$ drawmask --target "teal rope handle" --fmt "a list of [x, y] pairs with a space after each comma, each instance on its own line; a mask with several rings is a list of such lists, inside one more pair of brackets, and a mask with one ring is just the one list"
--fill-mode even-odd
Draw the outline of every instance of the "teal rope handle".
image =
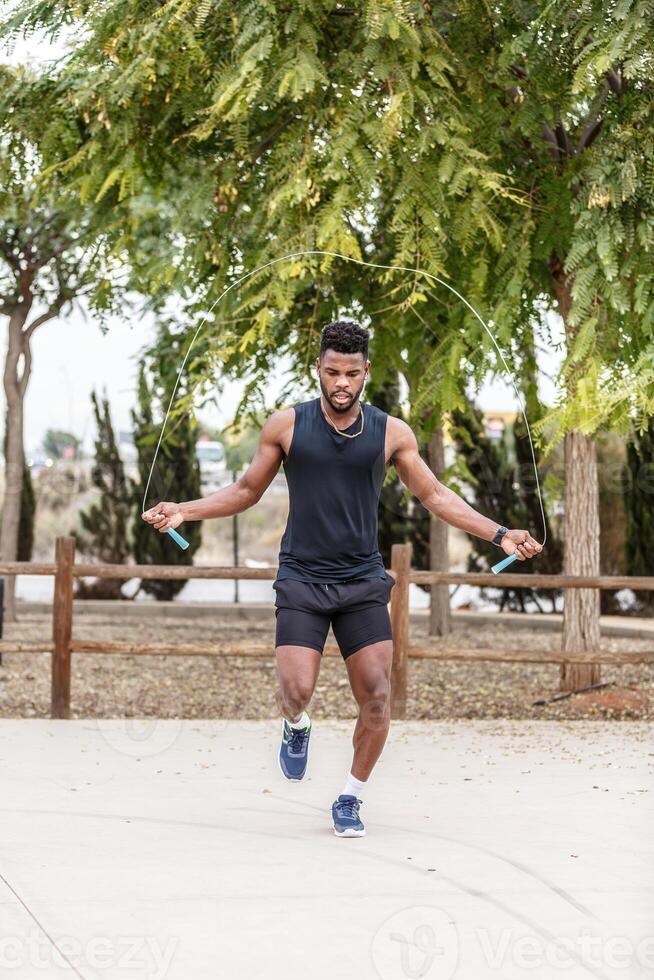
[[505, 558], [491, 567], [491, 571], [495, 574], [498, 574], [500, 572], [514, 561], [517, 560], [517, 554], [515, 553], [505, 557]]
[[176, 543], [182, 550], [186, 550], [189, 546], [189, 542], [184, 539], [177, 531], [172, 528], [168, 528], [167, 532]]

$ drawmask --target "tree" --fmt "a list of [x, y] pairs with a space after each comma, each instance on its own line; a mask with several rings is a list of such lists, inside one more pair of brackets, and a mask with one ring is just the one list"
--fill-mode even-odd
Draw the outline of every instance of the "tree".
[[[517, 377], [526, 353], [521, 336], [553, 308], [564, 318], [567, 352], [557, 405], [538, 422], [548, 453], [563, 439], [566, 464], [565, 572], [599, 572], [599, 520], [594, 433], [604, 426], [626, 434], [652, 414], [654, 323], [651, 123], [653, 27], [650, 0], [605, 4], [539, 3], [395, 4], [374, 0], [348, 8], [322, 0], [308, 0], [299, 9], [280, 1], [265, 4], [255, 19], [244, 0], [231, 5], [228, 18], [220, 5], [128, 0], [110, 5], [93, 0], [82, 8], [36, 0], [23, 4], [11, 22], [14, 27], [57, 29], [78, 18], [80, 44], [57, 72], [50, 104], [53, 121], [76, 107], [78, 132], [68, 126], [69, 144], [55, 167], [86, 200], [111, 202], [118, 238], [127, 250], [157, 214], [166, 227], [138, 268], [151, 284], [152, 301], [178, 286], [191, 332], [222, 288], [258, 264], [299, 248], [325, 249], [451, 276], [458, 290], [489, 316]], [[401, 371], [407, 349], [412, 353], [412, 416], [434, 431], [440, 409], [461, 407], [464, 380], [491, 362], [495, 352], [474, 314], [413, 274], [373, 272], [328, 259], [304, 259], [270, 268], [230, 294], [200, 336], [188, 380], [213, 378], [218, 370], [249, 379], [239, 412], [261, 407], [263, 387], [282, 354], [294, 362], [290, 385], [304, 378], [316, 328], [339, 304], [371, 314], [376, 348], [390, 351], [389, 363]], [[600, 642], [597, 590], [567, 591], [563, 650], [591, 650]], [[562, 665], [561, 686], [574, 687], [599, 677], [594, 665]], [[185, 397], [189, 409], [196, 385], [190, 382]], [[169, 214], [172, 187], [177, 209]]]
[[[103, 243], [88, 209], [82, 209], [77, 195], [55, 179], [46, 190], [38, 184], [43, 164], [42, 143], [48, 124], [48, 110], [39, 98], [38, 80], [20, 70], [14, 73], [0, 66], [0, 80], [4, 86], [0, 100], [0, 313], [8, 318], [8, 339], [3, 378], [6, 402], [5, 487], [0, 526], [0, 557], [12, 562], [17, 556], [25, 466], [23, 430], [23, 408], [31, 371], [31, 342], [35, 332], [95, 286], [95, 307], [107, 306], [112, 262], [103, 252]], [[7, 619], [15, 619], [15, 584], [12, 576], [4, 592]]]
[[21, 492], [21, 500], [16, 561], [31, 562], [34, 543], [34, 531], [36, 504], [33, 483], [29, 466], [25, 464]]
[[[16, 558], [17, 561], [31, 561], [34, 539], [34, 528], [36, 505], [34, 490], [29, 466], [25, 462], [24, 467], [22, 484]], [[2, 451], [5, 458], [5, 473], [6, 471], [7, 417], [5, 415], [5, 431], [2, 446]]]
[[[600, 555], [597, 462], [594, 434], [605, 427], [626, 435], [636, 426], [641, 430], [652, 411], [654, 388], [654, 265], [650, 259], [654, 239], [653, 204], [654, 142], [650, 137], [654, 88], [650, 68], [654, 47], [654, 20], [649, 0], [613, 4], [517, 4], [507, 1], [490, 7], [477, 2], [450, 15], [440, 6], [431, 8], [445, 16], [443, 34], [459, 58], [468, 89], [463, 98], [469, 124], [496, 170], [508, 176], [523, 206], [516, 209], [506, 197], [502, 199], [502, 220], [506, 221], [501, 252], [493, 254], [492, 242], [477, 251], [470, 274], [485, 283], [485, 297], [502, 343], [509, 350], [530, 317], [542, 315], [543, 307], [557, 309], [564, 323], [567, 350], [557, 403], [534, 428], [538, 437], [550, 426], [548, 451], [563, 438], [566, 476], [564, 573], [598, 575]], [[598, 590], [566, 590], [563, 651], [591, 651], [600, 645]], [[598, 664], [562, 664], [560, 674], [562, 689], [571, 689], [600, 680]], [[473, 28], [479, 43], [470, 43]]]
[[[600, 569], [602, 576], [626, 575], [626, 522], [625, 489], [622, 478], [627, 452], [623, 438], [616, 433], [602, 432], [596, 436], [599, 486], [600, 548]], [[600, 610], [602, 615], [615, 615], [621, 613], [621, 605], [617, 597], [620, 590], [602, 589], [600, 595]]]
[[[652, 504], [652, 495], [654, 491], [654, 418], [651, 418], [647, 431], [635, 437], [627, 446], [627, 460], [624, 473], [626, 515], [626, 541], [625, 552], [627, 568], [627, 574], [640, 576], [652, 574], [654, 547], [654, 508]], [[644, 610], [651, 612], [654, 607], [654, 592], [636, 591], [636, 597]]]
[[[110, 201], [121, 244], [128, 248], [158, 213], [170, 222], [138, 267], [153, 300], [178, 286], [190, 315], [202, 310], [239, 271], [298, 248], [323, 248], [361, 257], [366, 246], [393, 252], [396, 261], [442, 271], [448, 243], [472, 242], [478, 232], [501, 238], [491, 210], [505, 183], [486, 163], [484, 153], [468, 144], [469, 129], [453, 82], [458, 68], [427, 9], [373, 0], [354, 10], [323, 0], [311, 0], [298, 9], [278, 1], [263, 5], [254, 18], [248, 2], [232, 4], [228, 18], [220, 5], [194, 5], [185, 0], [126, 0], [114, 6], [95, 0], [81, 8], [31, 0], [9, 17], [7, 30], [76, 29], [78, 39], [69, 58], [53, 70], [51, 109], [54, 120], [77, 110], [77, 131], [69, 124], [56, 168], [86, 201]], [[215, 355], [196, 364], [196, 372], [239, 371], [246, 362], [250, 381], [244, 402], [251, 409], [276, 358], [289, 351], [299, 373], [304, 370], [315, 326], [334, 308], [334, 295], [351, 296], [360, 291], [360, 269], [317, 260], [277, 267], [253, 281], [218, 312], [221, 327], [199, 351]], [[381, 214], [388, 226], [388, 245], [375, 243]], [[176, 207], [169, 208], [173, 186]]]
[[[132, 482], [125, 476], [123, 464], [118, 451], [111, 419], [109, 403], [105, 393], [101, 406], [94, 390], [91, 396], [97, 430], [95, 445], [95, 457], [92, 472], [92, 482], [99, 492], [99, 498], [92, 503], [86, 511], [81, 511], [78, 517], [82, 531], [74, 531], [80, 552], [103, 564], [125, 564], [130, 556], [129, 521], [131, 513]], [[100, 578], [90, 586], [78, 579], [76, 598], [93, 598], [110, 599], [123, 598], [122, 587], [124, 579]]]
[[[86, 200], [110, 200], [126, 248], [138, 224], [147, 226], [154, 212], [171, 217], [167, 234], [158, 235], [151, 259], [138, 266], [154, 302], [177, 285], [183, 294], [190, 334], [221, 288], [247, 268], [298, 248], [319, 248], [443, 272], [449, 247], [466, 251], [479, 235], [501, 238], [493, 213], [496, 197], [509, 191], [478, 149], [470, 146], [468, 126], [454, 82], [459, 69], [427, 8], [370, 2], [358, 10], [316, 0], [296, 11], [281, 3], [266, 4], [253, 20], [248, 3], [233, 4], [227, 20], [218, 7], [196, 8], [182, 0], [161, 6], [154, 0], [109, 7], [97, 1], [74, 13], [81, 40], [59, 75], [59, 91], [74, 91], [80, 138], [72, 130], [58, 169]], [[249, 377], [240, 408], [252, 421], [263, 404], [262, 391], [280, 356], [289, 354], [295, 367], [280, 402], [306, 375], [318, 326], [350, 306], [369, 314], [380, 336], [389, 294], [398, 319], [426, 299], [423, 282], [402, 274], [390, 285], [384, 276], [330, 259], [304, 259], [261, 274], [224, 302], [197, 343], [189, 377]], [[9, 25], [15, 29], [71, 27], [72, 9], [36, 1], [20, 9]], [[189, 410], [197, 394], [194, 382], [178, 407]], [[177, 209], [168, 206], [173, 186]], [[460, 370], [453, 357], [450, 376]]]
[[222, 443], [225, 453], [225, 468], [230, 471], [239, 471], [249, 464], [257, 448], [263, 419], [259, 417], [257, 426], [249, 426], [245, 428], [233, 423], [223, 428], [218, 435], [218, 440]]
[[[428, 539], [429, 517], [424, 508], [416, 501], [412, 500], [399, 480], [394, 466], [390, 465], [380, 495], [378, 514], [379, 548], [386, 568], [390, 566], [392, 545], [399, 542], [410, 542], [412, 546], [412, 561], [415, 568], [428, 568]], [[367, 401], [391, 415], [402, 418], [403, 414], [400, 404], [399, 378], [393, 383], [385, 382], [379, 385], [373, 375], [367, 388]]]
[[[191, 565], [195, 553], [201, 545], [201, 522], [185, 522], [180, 531], [189, 543], [189, 548], [183, 551], [172, 541], [169, 535], [160, 533], [142, 520], [144, 490], [152, 464], [154, 452], [160, 429], [160, 423], [154, 424], [153, 399], [161, 398], [161, 406], [167, 406], [175, 379], [174, 364], [170, 357], [171, 345], [175, 342], [164, 327], [162, 333], [167, 339], [168, 358], [164, 359], [169, 368], [158, 371], [158, 378], [163, 377], [167, 385], [154, 391], [149, 387], [145, 368], [142, 363], [138, 383], [138, 409], [132, 412], [134, 431], [134, 442], [138, 452], [139, 481], [133, 488], [132, 503], [134, 516], [133, 531], [133, 555], [137, 564], [158, 564]], [[161, 445], [150, 485], [150, 497], [146, 504], [146, 508], [159, 500], [179, 500], [198, 499], [201, 495], [200, 469], [195, 452], [197, 434], [194, 422], [189, 416], [177, 413]], [[159, 600], [172, 600], [186, 584], [185, 580], [142, 579], [141, 588]]]
[[[526, 483], [525, 476], [531, 476], [533, 469], [525, 471], [516, 466], [515, 449], [509, 447], [509, 439], [513, 442], [512, 434], [506, 428], [499, 443], [485, 435], [482, 412], [471, 402], [464, 411], [456, 410], [452, 416], [452, 434], [457, 450], [454, 469], [460, 482], [458, 489], [464, 498], [471, 492], [474, 497], [474, 506], [483, 512], [501, 515], [504, 523], [510, 527], [526, 527], [529, 522], [528, 514], [533, 494], [531, 482]], [[486, 571], [503, 555], [493, 544], [475, 536], [470, 536], [472, 551], [468, 559], [468, 571]], [[548, 529], [549, 547], [542, 552], [543, 564], [522, 563], [520, 570], [523, 574], [547, 573], [557, 561], [560, 554], [560, 544]], [[538, 589], [504, 588], [500, 609], [506, 605], [525, 611], [524, 600], [528, 596], [537, 602]], [[548, 530], [546, 501], [544, 507]]]
[[75, 457], [78, 452], [80, 444], [80, 440], [71, 433], [61, 430], [48, 429], [43, 439], [43, 449], [47, 456], [53, 459], [60, 459], [69, 456]]
[[[542, 536], [546, 542], [546, 549], [539, 557], [537, 567], [528, 564], [524, 567], [542, 574], [555, 574], [562, 568], [564, 545], [559, 532], [553, 525], [549, 512], [547, 486], [548, 479], [555, 466], [553, 446], [542, 452], [538, 447], [538, 439], [532, 450], [524, 418], [520, 410], [516, 416], [511, 428], [511, 450], [515, 460], [512, 488], [520, 504], [520, 510], [526, 527], [534, 528], [534, 533], [539, 540]], [[531, 427], [536, 429], [546, 413], [539, 396], [536, 351], [536, 333], [531, 323], [523, 331], [520, 339], [521, 351], [520, 392], [526, 415]], [[553, 610], [556, 610], [556, 597], [561, 594], [558, 590], [536, 589], [533, 596], [544, 595], [551, 600]], [[538, 473], [534, 473], [534, 456]]]

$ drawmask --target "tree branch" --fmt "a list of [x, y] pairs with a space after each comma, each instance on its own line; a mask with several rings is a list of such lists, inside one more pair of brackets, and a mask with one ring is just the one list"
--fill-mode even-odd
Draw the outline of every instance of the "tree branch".
[[[360, 12], [356, 9], [336, 8], [326, 12], [328, 16], [355, 16]], [[295, 12], [295, 7], [280, 7], [279, 10], [282, 13], [290, 13]]]
[[[32, 357], [29, 341], [27, 338], [23, 344], [22, 354], [23, 352], [24, 361], [23, 370], [18, 385], [19, 392], [21, 399], [24, 397], [27, 387], [31, 370]], [[25, 338], [25, 334], [23, 334], [23, 338]]]
[[253, 163], [257, 161], [265, 150], [275, 141], [277, 137], [289, 127], [295, 120], [294, 115], [290, 114], [272, 126], [270, 132], [264, 137], [260, 141], [255, 147], [253, 151], [253, 155], [252, 159]]
[[529, 77], [527, 71], [519, 66], [515, 64], [511, 64], [509, 67], [510, 71], [514, 73], [518, 78], [525, 79]]
[[557, 143], [563, 155], [570, 157], [574, 155], [574, 149], [561, 119], [559, 120], [555, 129]]
[[58, 216], [55, 212], [47, 217], [41, 222], [24, 242], [23, 247], [28, 247], [32, 245], [43, 230], [51, 224]]
[[621, 98], [625, 90], [624, 80], [618, 76], [614, 68], [611, 68], [607, 74], [607, 82], [613, 92]]
[[582, 131], [575, 150], [575, 155], [579, 155], [582, 151], [591, 145], [599, 134], [603, 125], [603, 120], [596, 117], [588, 122]]
[[619, 97], [623, 97], [625, 90], [624, 80], [619, 78], [614, 68], [610, 68], [604, 81], [602, 90], [590, 108], [575, 150], [576, 156], [593, 143], [601, 131], [604, 121], [600, 116], [600, 111], [611, 91]]
[[560, 150], [554, 131], [544, 122], [542, 130], [544, 139], [549, 145], [550, 152], [553, 158], [558, 161], [560, 158]]
[[73, 244], [73, 240], [69, 238], [64, 239], [59, 239], [60, 245], [49, 250], [48, 254], [39, 259], [33, 264], [33, 268], [36, 270], [48, 264], [52, 259], [57, 258]]
[[18, 274], [20, 271], [20, 264], [18, 260], [8, 247], [5, 242], [0, 241], [0, 250], [9, 266]]
[[[556, 133], [544, 122], [543, 127], [543, 138], [549, 145], [552, 157], [560, 161], [563, 155], [572, 156], [578, 155], [593, 143], [602, 129], [604, 120], [600, 116], [600, 111], [611, 91], [619, 97], [624, 95], [626, 88], [625, 80], [617, 75], [615, 68], [611, 68], [604, 79], [602, 88], [590, 107], [576, 146], [573, 146], [561, 120], [557, 123]], [[587, 43], [591, 43], [592, 39], [589, 34], [586, 39]]]
[[68, 298], [66, 295], [60, 294], [55, 302], [49, 308], [46, 312], [40, 315], [33, 320], [29, 327], [23, 331], [23, 336], [28, 342], [36, 329], [44, 323], [55, 317], [60, 313], [61, 309]]

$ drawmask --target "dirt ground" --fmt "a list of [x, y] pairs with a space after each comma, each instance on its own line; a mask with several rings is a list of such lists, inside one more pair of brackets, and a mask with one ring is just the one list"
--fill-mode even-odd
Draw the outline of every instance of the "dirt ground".
[[[71, 713], [73, 718], [114, 717], [232, 718], [259, 719], [277, 716], [275, 658], [145, 656], [78, 654], [73, 656]], [[407, 718], [440, 720], [469, 719], [654, 719], [654, 669], [650, 666], [602, 667], [602, 680], [612, 685], [593, 694], [578, 695], [543, 706], [533, 706], [532, 701], [558, 693], [558, 665], [409, 660]], [[220, 639], [272, 640], [271, 624], [216, 618], [131, 619], [122, 623], [107, 614], [83, 614], [75, 622], [75, 639], [186, 642], [210, 643]], [[9, 653], [3, 655], [0, 671], [0, 717], [50, 717], [50, 655]], [[560, 649], [559, 632], [509, 628], [501, 625], [480, 628], [459, 624], [446, 642], [448, 648], [479, 645], [512, 648]], [[357, 709], [349, 688], [346, 671], [341, 658], [325, 657], [310, 710], [316, 718], [355, 718]], [[50, 636], [50, 614], [21, 612], [20, 622], [5, 625], [4, 639], [38, 640]], [[652, 640], [605, 637], [602, 646], [612, 650], [651, 650]], [[426, 624], [412, 627], [413, 642], [426, 639]]]

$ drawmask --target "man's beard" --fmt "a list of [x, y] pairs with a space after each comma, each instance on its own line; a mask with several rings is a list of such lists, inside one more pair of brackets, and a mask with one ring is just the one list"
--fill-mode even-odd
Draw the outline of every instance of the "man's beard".
[[323, 383], [320, 377], [319, 382], [322, 393], [329, 407], [337, 414], [344, 414], [350, 411], [356, 404], [359, 399], [365, 384], [365, 379], [359, 388], [355, 393], [351, 401], [349, 401], [342, 405], [337, 402], [335, 403], [331, 400]]

